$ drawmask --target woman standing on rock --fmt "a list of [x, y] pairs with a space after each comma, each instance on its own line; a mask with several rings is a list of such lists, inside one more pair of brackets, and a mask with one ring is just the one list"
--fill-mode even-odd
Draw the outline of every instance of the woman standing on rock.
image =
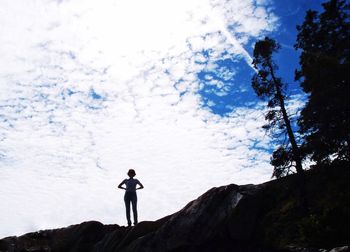
[[[118, 186], [118, 188], [126, 190], [124, 198], [126, 210], [126, 217], [128, 222], [128, 226], [131, 226], [130, 211], [130, 202], [132, 205], [132, 207], [134, 219], [134, 224], [135, 226], [138, 222], [137, 207], [137, 197], [136, 190], [141, 189], [145, 188], [144, 187], [140, 182], [138, 179], [134, 179], [134, 176], [136, 176], [136, 174], [135, 170], [131, 169], [130, 169], [127, 174], [129, 177], [129, 179], [126, 179], [121, 182]], [[126, 187], [121, 186], [123, 185], [124, 183]], [[136, 186], [139, 185], [138, 189]]]

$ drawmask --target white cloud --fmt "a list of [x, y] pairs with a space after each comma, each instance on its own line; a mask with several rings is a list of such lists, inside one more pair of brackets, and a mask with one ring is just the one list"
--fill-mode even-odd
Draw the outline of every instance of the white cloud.
[[[252, 1], [203, 1], [125, 0], [85, 1], [3, 0], [1, 6], [0, 23], [5, 24], [0, 31], [1, 54], [0, 67], [0, 115], [1, 137], [0, 156], [1, 168], [0, 201], [8, 203], [0, 205], [0, 237], [45, 228], [59, 227], [91, 219], [109, 223], [125, 224], [122, 192], [116, 190], [116, 186], [124, 177], [128, 168], [135, 168], [145, 187], [139, 194], [140, 219], [156, 219], [173, 212], [211, 187], [231, 183], [256, 183], [270, 179], [269, 153], [261, 149], [251, 149], [254, 142], [268, 148], [269, 142], [260, 126], [264, 123], [260, 108], [237, 108], [227, 117], [216, 116], [201, 106], [197, 73], [204, 68], [212, 69], [225, 51], [233, 57], [244, 58], [250, 65], [250, 57], [243, 47], [248, 40], [272, 29], [277, 21], [262, 2], [258, 6]], [[206, 58], [199, 52], [203, 50], [211, 50]], [[222, 76], [229, 79], [230, 73], [223, 71]]]

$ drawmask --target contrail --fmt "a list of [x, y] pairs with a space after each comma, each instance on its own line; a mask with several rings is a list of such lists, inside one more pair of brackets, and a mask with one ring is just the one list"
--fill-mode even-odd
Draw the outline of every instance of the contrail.
[[214, 13], [213, 8], [210, 8], [210, 4], [208, 0], [208, 13], [210, 14], [210, 18], [217, 26], [219, 31], [225, 36], [227, 40], [233, 47], [239, 51], [245, 60], [248, 65], [255, 71], [256, 71], [252, 63], [253, 59], [250, 55], [244, 48], [230, 32], [221, 17], [220, 19], [216, 13]]
[[239, 50], [243, 57], [246, 61], [249, 66], [250, 66], [255, 70], [252, 64], [253, 60], [253, 59], [250, 55], [244, 48], [237, 40], [228, 30], [225, 26], [221, 27], [220, 26], [220, 30], [225, 37], [226, 37], [230, 44], [232, 44], [235, 48]]

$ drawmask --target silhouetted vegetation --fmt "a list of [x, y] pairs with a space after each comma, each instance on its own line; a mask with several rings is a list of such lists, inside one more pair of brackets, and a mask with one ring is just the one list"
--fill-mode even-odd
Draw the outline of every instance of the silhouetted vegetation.
[[295, 79], [301, 81], [301, 88], [310, 96], [305, 106], [303, 109], [298, 123], [300, 127], [301, 133], [305, 135], [304, 148], [311, 159], [319, 164], [322, 163], [330, 163], [336, 160], [350, 161], [350, 3], [342, 0], [332, 0], [323, 4], [324, 11], [320, 14], [315, 11], [308, 11], [303, 24], [297, 27], [298, 31], [297, 41], [295, 48], [303, 50], [300, 57], [300, 70], [296, 71]]
[[297, 244], [301, 247], [307, 247], [330, 248], [336, 246], [344, 246], [349, 244], [350, 206], [350, 196], [349, 192], [350, 186], [350, 171], [349, 166], [340, 161], [338, 164], [333, 164], [331, 169], [326, 165], [304, 172], [304, 196], [308, 204], [308, 210], [306, 213], [300, 206], [300, 195], [296, 191], [295, 185], [298, 184], [299, 176], [290, 176], [274, 181], [273, 186], [265, 190], [261, 197], [264, 201], [264, 207], [266, 206], [266, 213], [261, 220], [262, 230], [259, 234], [263, 239], [272, 243], [278, 247], [284, 247], [293, 244]]
[[263, 40], [259, 41], [255, 43], [253, 66], [257, 69], [257, 73], [252, 77], [252, 86], [257, 95], [268, 102], [267, 106], [269, 109], [264, 118], [269, 122], [264, 127], [266, 130], [277, 129], [280, 134], [287, 135], [286, 141], [283, 141], [281, 145], [273, 153], [271, 163], [274, 167], [274, 171], [273, 176], [280, 177], [288, 174], [292, 172], [291, 168], [295, 167], [298, 174], [303, 172], [301, 155], [300, 154], [300, 149], [296, 141], [289, 116], [286, 111], [285, 102], [286, 97], [285, 92], [286, 86], [279, 77], [276, 76], [276, 72], [277, 66], [272, 58], [273, 53], [277, 52], [280, 47], [278, 43], [274, 40], [267, 37]]
[[[300, 67], [295, 73], [295, 80], [300, 82], [303, 91], [307, 93], [308, 99], [305, 106], [302, 110], [298, 121], [299, 131], [294, 133], [285, 105], [285, 86], [280, 78], [276, 77], [277, 66], [272, 59], [273, 53], [277, 52], [280, 47], [275, 40], [268, 38], [255, 43], [253, 64], [257, 71], [252, 80], [253, 89], [259, 97], [268, 100], [268, 111], [265, 118], [269, 123], [263, 128], [280, 130], [288, 136], [288, 141], [282, 141], [279, 147], [272, 154], [271, 163], [274, 167], [273, 177], [282, 177], [293, 172], [293, 166], [298, 173], [302, 173], [302, 159], [307, 158], [314, 162], [317, 166], [342, 161], [350, 164], [350, 4], [343, 0], [331, 0], [323, 4], [323, 12], [319, 13], [311, 10], [307, 11], [303, 24], [297, 27], [298, 33], [295, 48], [302, 50], [299, 61]], [[300, 146], [297, 142], [295, 135], [301, 136]]]

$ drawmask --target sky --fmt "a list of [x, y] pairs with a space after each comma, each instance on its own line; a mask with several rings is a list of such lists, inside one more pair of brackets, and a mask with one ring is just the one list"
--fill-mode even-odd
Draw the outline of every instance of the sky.
[[289, 86], [289, 111], [297, 111], [304, 101], [298, 83], [293, 82], [293, 74], [298, 62], [298, 52], [293, 49], [296, 36], [296, 25], [302, 23], [306, 9], [319, 9], [322, 1], [316, 0], [127, 0], [2, 0], [0, 4], [0, 199], [0, 238], [43, 229], [58, 228], [90, 220], [96, 220], [106, 224], [126, 225], [123, 197], [124, 191], [117, 189], [117, 185], [126, 178], [128, 169], [134, 168], [145, 189], [138, 191], [139, 220], [155, 220], [177, 211], [211, 188], [233, 183], [238, 184], [260, 183], [270, 180], [273, 169], [269, 163], [274, 144], [272, 137], [263, 130], [265, 105], [253, 92], [250, 81], [254, 71], [251, 64], [254, 42], [267, 36], [274, 38], [283, 46], [275, 58], [279, 66], [278, 73]]

